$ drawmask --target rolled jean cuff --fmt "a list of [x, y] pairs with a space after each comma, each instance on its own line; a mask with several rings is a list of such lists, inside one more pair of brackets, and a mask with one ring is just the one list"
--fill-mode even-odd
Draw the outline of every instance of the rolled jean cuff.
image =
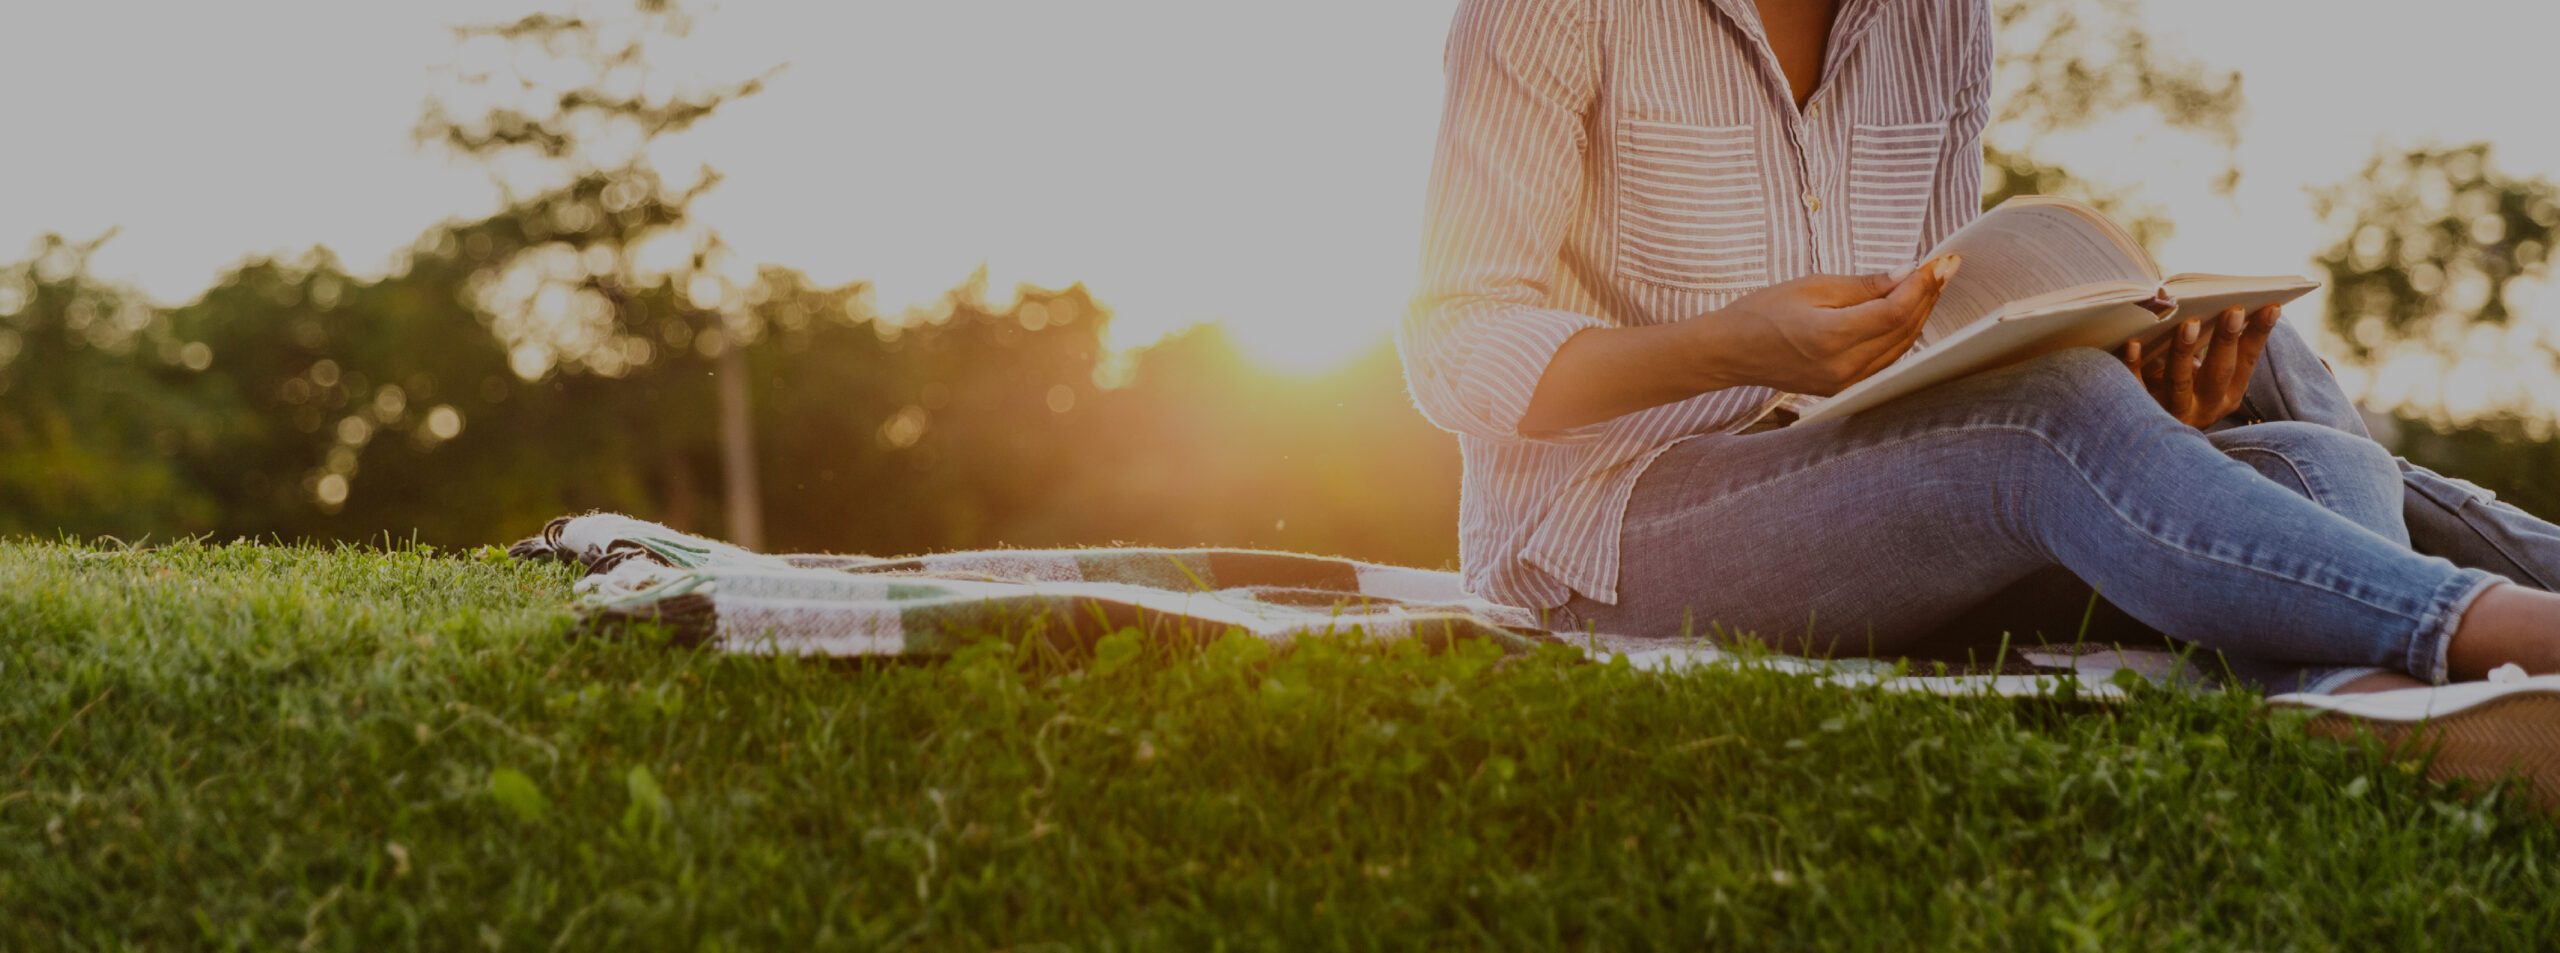
[[2450, 681], [2448, 653], [2452, 638], [2464, 614], [2480, 594], [2491, 586], [2508, 581], [2499, 576], [2473, 568], [2458, 568], [2430, 594], [2428, 613], [2419, 620], [2404, 663], [2404, 671], [2426, 683], [2441, 685]]

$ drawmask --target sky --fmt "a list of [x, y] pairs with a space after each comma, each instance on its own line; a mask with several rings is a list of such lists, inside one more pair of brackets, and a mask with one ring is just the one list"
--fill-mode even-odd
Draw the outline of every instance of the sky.
[[[710, 163], [727, 177], [698, 209], [746, 258], [797, 267], [826, 282], [872, 280], [885, 310], [928, 301], [985, 267], [993, 288], [1083, 282], [1116, 311], [1114, 343], [1134, 346], [1196, 321], [1223, 320], [1253, 355], [1282, 368], [1316, 370], [1384, 341], [1413, 289], [1423, 183], [1440, 105], [1440, 49], [1455, 0], [1080, 0], [732, 0], [703, 12], [693, 45], [706, 68], [737, 76], [788, 63], [765, 93], [732, 106], [659, 154], [669, 169]], [[0, 155], [0, 257], [51, 231], [79, 238], [118, 229], [94, 264], [167, 304], [192, 299], [242, 256], [327, 246], [358, 273], [378, 272], [427, 225], [493, 210], [497, 198], [484, 174], [413, 146], [409, 130], [455, 44], [446, 25], [513, 18], [526, 3], [493, 1], [251, 0], [226, 5], [94, 0], [22, 6], [0, 37], [0, 80], [19, 134]], [[2049, 158], [2166, 208], [2178, 228], [2160, 256], [2170, 270], [2312, 273], [2308, 257], [2334, 235], [2313, 217], [2305, 189], [2353, 176], [2379, 145], [2494, 140], [2501, 169], [2560, 177], [2560, 131], [2527, 108], [2547, 85], [2547, 24], [2513, 24], [2518, 6], [2503, 0], [2437, 0], [2416, 18], [2407, 4], [2346, 0], [2317, 5], [2256, 0], [2152, 0], [2147, 24], [2171, 51], [2244, 73], [2243, 181], [2227, 198], [2206, 188], [2223, 156], [2130, 119], [2052, 143]]]

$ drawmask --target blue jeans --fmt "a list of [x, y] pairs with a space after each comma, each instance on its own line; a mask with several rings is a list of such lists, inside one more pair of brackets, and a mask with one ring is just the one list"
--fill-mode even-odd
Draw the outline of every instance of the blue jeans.
[[2170, 418], [2113, 357], [2083, 348], [1940, 387], [1847, 419], [1753, 433], [1694, 436], [1663, 452], [1638, 483], [1625, 521], [1619, 603], [1611, 606], [1578, 596], [1562, 607], [1560, 623], [1631, 634], [1747, 636], [1797, 654], [1895, 654], [2002, 591], [2051, 579], [2084, 580], [2139, 624], [2224, 653], [2243, 682], [2272, 692], [2322, 686], [2378, 668], [2444, 681], [2446, 644], [2468, 602], [2500, 577], [2411, 550], [2397, 510], [2401, 491], [2389, 455], [2341, 430], [2293, 422], [2231, 428], [2209, 436]]
[[[2401, 459], [2394, 459], [2403, 497], [2402, 513], [2413, 549], [2503, 576], [2519, 584], [2546, 591], [2560, 590], [2560, 527], [2504, 503], [2482, 489]], [[2287, 323], [2278, 323], [2251, 382], [2242, 419], [2297, 421], [2336, 430], [2361, 438], [2371, 438], [2362, 417], [2313, 350]]]
[[[2486, 490], [2396, 457], [2379, 466], [2363, 417], [2314, 350], [2287, 324], [2278, 324], [2258, 364], [2242, 411], [2207, 430], [2219, 447], [2274, 480], [2387, 537], [2405, 540], [2413, 549], [2547, 592], [2560, 587], [2560, 527], [2500, 501]], [[1936, 655], [1984, 647], [1990, 634], [2086, 636], [2093, 641], [2124, 644], [2167, 639], [2094, 593], [2088, 584], [2059, 569], [2039, 574], [1986, 600], [1939, 634]], [[2326, 691], [2372, 669], [2286, 669], [2244, 658], [2230, 660], [2246, 681], [2274, 690]], [[2397, 506], [2389, 495], [2396, 475]], [[2268, 421], [2297, 422], [2279, 428]], [[2301, 423], [2329, 431], [2303, 430]]]

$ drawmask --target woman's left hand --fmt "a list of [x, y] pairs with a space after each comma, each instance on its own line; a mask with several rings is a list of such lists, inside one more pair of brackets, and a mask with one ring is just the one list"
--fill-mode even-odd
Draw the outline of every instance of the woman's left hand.
[[2249, 312], [2235, 306], [2210, 319], [2186, 321], [2168, 336], [2168, 353], [2147, 360], [2139, 342], [2129, 342], [2117, 353], [2170, 415], [2191, 426], [2204, 428], [2239, 409], [2265, 342], [2280, 315], [2280, 306], [2271, 305]]

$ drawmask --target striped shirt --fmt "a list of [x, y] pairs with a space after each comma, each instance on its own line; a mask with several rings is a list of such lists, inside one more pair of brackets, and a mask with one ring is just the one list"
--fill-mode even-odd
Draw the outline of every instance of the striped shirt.
[[1410, 391], [1426, 417], [1459, 436], [1464, 464], [1460, 534], [1463, 571], [1470, 591], [1513, 606], [1552, 608], [1576, 593], [1616, 602], [1621, 519], [1638, 476], [1661, 451], [1687, 436], [1739, 430], [1791, 397], [1760, 386], [1728, 388], [1555, 434], [1524, 435], [1518, 425], [1547, 364], [1566, 338], [1583, 329], [1675, 322], [1724, 306], [1747, 291], [1808, 274], [1878, 272], [1904, 264], [1979, 212], [1982, 131], [1992, 62], [1988, 0], [1841, 0], [1816, 92], [1799, 111], [1750, 0], [1461, 0], [1446, 50], [1447, 101], [1430, 178], [1422, 287], [1397, 336]]

